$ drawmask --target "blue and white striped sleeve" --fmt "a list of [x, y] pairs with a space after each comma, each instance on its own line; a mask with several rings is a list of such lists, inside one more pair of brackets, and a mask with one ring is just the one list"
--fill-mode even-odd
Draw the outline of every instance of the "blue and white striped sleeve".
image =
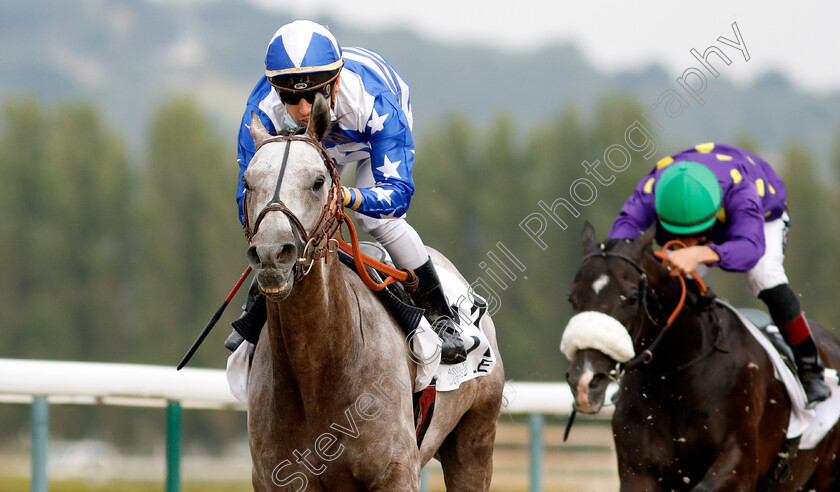
[[383, 92], [376, 97], [365, 131], [370, 146], [371, 168], [376, 183], [374, 187], [366, 188], [350, 188], [350, 196], [345, 199], [347, 206], [361, 213], [375, 218], [398, 217], [407, 212], [414, 190], [412, 175], [415, 149], [409, 121], [391, 93]]

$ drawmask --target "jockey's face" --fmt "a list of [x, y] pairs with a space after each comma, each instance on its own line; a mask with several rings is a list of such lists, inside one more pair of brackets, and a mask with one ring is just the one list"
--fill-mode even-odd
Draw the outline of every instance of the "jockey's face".
[[701, 237], [685, 237], [679, 239], [688, 247], [704, 244], [706, 241], [706, 237], [705, 236]]
[[[285, 103], [285, 108], [289, 114], [298, 125], [304, 127], [308, 125], [312, 107], [312, 103], [306, 100], [308, 98], [302, 98], [295, 104]], [[336, 78], [330, 100], [331, 108], [334, 103], [336, 94], [339, 90], [339, 78]]]
[[656, 226], [658, 231], [664, 231], [667, 235], [667, 239], [677, 239], [688, 247], [706, 244], [714, 229], [714, 226], [702, 231], [698, 231], [692, 235], [673, 234], [664, 229], [661, 222], [657, 221]]

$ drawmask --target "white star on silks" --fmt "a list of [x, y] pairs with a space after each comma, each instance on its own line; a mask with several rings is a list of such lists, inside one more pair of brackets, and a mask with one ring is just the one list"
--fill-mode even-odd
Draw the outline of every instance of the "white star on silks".
[[376, 187], [372, 187], [374, 188], [369, 188], [378, 196], [378, 200], [382, 201], [383, 200], [390, 204], [391, 202], [390, 196], [393, 192], [393, 190], [387, 190], [382, 188]]
[[396, 210], [395, 210], [388, 214], [384, 214], [380, 213], [380, 218], [383, 219], [390, 218], [394, 218], [395, 216]]
[[399, 160], [392, 163], [386, 154], [384, 157], [384, 162], [383, 166], [377, 167], [376, 169], [381, 172], [386, 179], [392, 177], [401, 178], [397, 170], [398, 166], [401, 162]]
[[367, 126], [371, 128], [371, 135], [384, 128], [384, 123], [387, 118], [390, 114], [386, 114], [379, 116], [374, 107], [371, 118], [367, 125]]

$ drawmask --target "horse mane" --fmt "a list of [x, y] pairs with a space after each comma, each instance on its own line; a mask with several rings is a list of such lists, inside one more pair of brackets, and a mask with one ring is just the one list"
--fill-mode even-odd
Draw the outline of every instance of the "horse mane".
[[330, 129], [328, 133], [324, 139], [324, 142], [328, 142], [334, 145], [337, 145], [345, 143], [350, 143], [351, 141], [347, 136], [337, 130], [339, 123], [348, 115], [339, 115], [331, 124]]
[[[709, 287], [705, 292], [701, 292], [699, 284], [686, 277], [686, 305], [691, 307], [699, 313], [708, 311], [714, 304], [714, 300], [717, 296]], [[654, 254], [653, 246], [652, 244], [643, 251], [643, 264], [652, 265], [659, 265], [660, 272], [648, 272], [649, 276], [655, 275], [664, 276], [668, 275], [663, 267], [661, 267], [661, 262]], [[607, 251], [624, 248], [625, 244], [628, 249], [632, 249], [633, 245], [633, 241], [628, 239], [608, 239], [603, 242], [604, 248]], [[659, 304], [655, 289], [649, 287], [650, 290], [656, 303]], [[673, 279], [674, 289], [680, 289], [675, 278]], [[661, 310], [661, 305], [656, 307]], [[666, 318], [668, 313], [664, 313]], [[670, 292], [670, 285], [668, 289]]]
[[280, 137], [297, 136], [302, 135], [306, 132], [306, 128], [299, 126], [295, 128], [286, 128], [278, 132], [272, 134], [272, 136], [282, 136]]
[[[323, 140], [324, 143], [330, 143], [336, 145], [343, 143], [348, 143], [352, 141], [345, 135], [336, 130], [337, 124], [341, 117], [339, 117], [336, 121], [332, 123], [330, 130]], [[287, 127], [275, 133], [271, 133], [272, 136], [280, 136], [284, 137], [305, 135], [306, 131], [306, 127], [299, 126], [295, 128], [289, 128]]]

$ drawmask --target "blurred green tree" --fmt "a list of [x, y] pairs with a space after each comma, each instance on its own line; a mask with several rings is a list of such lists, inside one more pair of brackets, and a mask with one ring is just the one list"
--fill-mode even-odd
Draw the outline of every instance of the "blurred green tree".
[[[235, 157], [215, 134], [206, 117], [192, 99], [178, 98], [163, 103], [151, 121], [144, 173], [140, 183], [138, 230], [138, 304], [143, 307], [138, 315], [138, 332], [143, 333], [135, 354], [148, 363], [176, 364], [223, 299], [247, 264], [245, 253], [247, 245], [237, 219], [234, 197], [237, 171]], [[221, 368], [226, 353], [220, 343], [209, 340], [193, 359], [192, 366], [205, 364]], [[234, 319], [239, 314], [234, 306], [219, 324], [214, 340], [223, 340], [229, 327], [225, 321]]]

